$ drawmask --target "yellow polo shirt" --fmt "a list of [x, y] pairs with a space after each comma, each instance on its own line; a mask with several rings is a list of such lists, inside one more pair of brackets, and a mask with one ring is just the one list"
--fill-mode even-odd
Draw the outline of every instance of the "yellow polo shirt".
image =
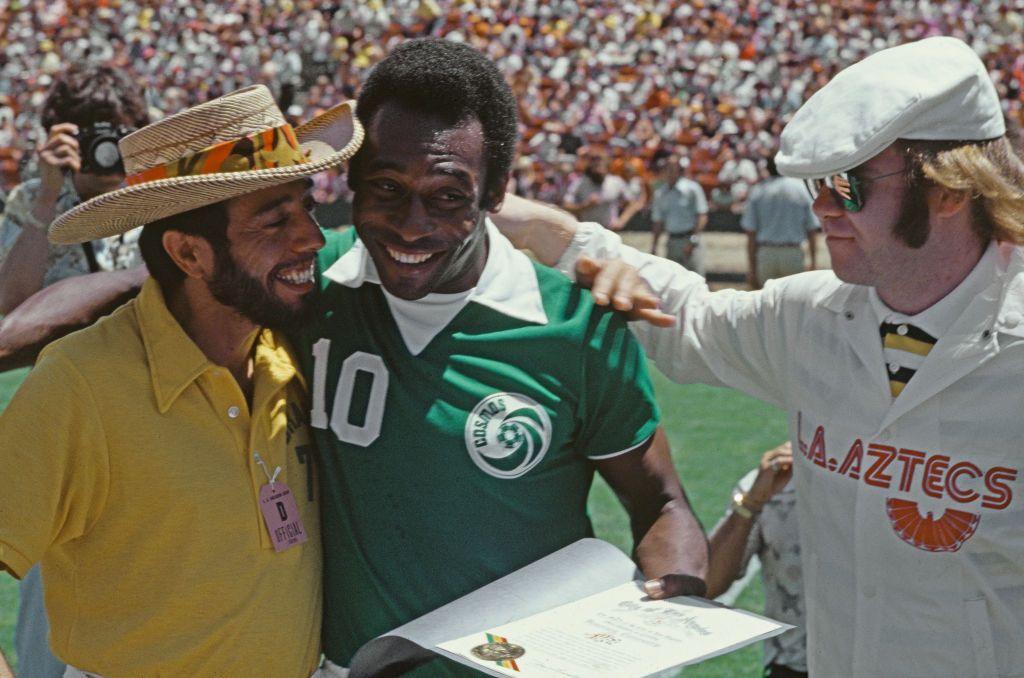
[[[159, 285], [150, 278], [137, 298], [100, 322], [49, 346], [0, 419], [0, 563], [21, 578], [32, 564], [41, 560], [54, 654], [76, 668], [106, 676], [307, 676], [316, 668], [320, 651], [321, 605], [321, 552], [318, 507], [314, 499], [313, 449], [307, 423], [304, 387], [288, 347], [271, 331], [262, 331], [256, 342], [253, 411], [228, 369], [211, 364], [167, 310]], [[275, 553], [259, 507], [259, 489], [268, 481], [253, 452], [291, 488], [309, 536], [306, 543]]]

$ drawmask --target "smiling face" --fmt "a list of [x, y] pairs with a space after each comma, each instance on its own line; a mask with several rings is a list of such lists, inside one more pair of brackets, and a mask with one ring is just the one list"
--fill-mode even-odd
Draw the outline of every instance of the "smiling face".
[[215, 273], [207, 283], [211, 293], [218, 302], [236, 310], [261, 327], [283, 328], [302, 322], [309, 307], [309, 297], [314, 288], [315, 253], [324, 245], [324, 238], [310, 212], [314, 205], [310, 192], [313, 184], [307, 180], [301, 180], [232, 199], [226, 205], [228, 219], [227, 236], [229, 247], [217, 247]]
[[484, 221], [487, 211], [498, 209], [502, 195], [485, 195], [485, 145], [481, 123], [474, 117], [454, 124], [437, 115], [418, 113], [391, 102], [381, 105], [367, 127], [367, 137], [353, 164], [353, 214], [356, 230], [373, 259], [385, 289], [399, 298], [414, 300], [433, 292], [452, 293], [467, 290], [476, 284], [485, 264], [487, 249]]
[[842, 281], [857, 284], [879, 286], [913, 268], [907, 265], [920, 257], [920, 250], [910, 247], [894, 235], [894, 228], [904, 217], [904, 202], [910, 198], [905, 173], [901, 172], [907, 162], [903, 155], [892, 146], [852, 171], [862, 179], [895, 173], [890, 176], [866, 183], [864, 190], [865, 196], [863, 209], [855, 213], [847, 212], [830, 190], [822, 190], [814, 201], [813, 210], [821, 222], [834, 271]]

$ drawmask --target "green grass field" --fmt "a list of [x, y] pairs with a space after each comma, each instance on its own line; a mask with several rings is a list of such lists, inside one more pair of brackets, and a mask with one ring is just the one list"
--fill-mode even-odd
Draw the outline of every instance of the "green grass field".
[[[671, 383], [656, 373], [654, 378], [666, 430], [672, 444], [675, 463], [696, 512], [706, 528], [711, 528], [727, 505], [731, 488], [737, 479], [756, 464], [761, 452], [786, 439], [786, 425], [781, 411], [734, 392], [702, 386], [681, 386]], [[592, 493], [589, 506], [597, 535], [628, 552], [632, 544], [625, 515], [608, 487], [599, 479]], [[685, 670], [686, 678], [734, 678], [760, 675], [761, 647], [755, 645]], [[12, 578], [0, 575], [0, 647], [8, 657], [13, 659], [13, 629], [17, 608], [17, 584]], [[760, 612], [764, 600], [761, 588], [756, 578], [735, 603], [739, 607]], [[20, 371], [0, 375], [0, 409], [6, 405], [11, 393], [25, 373]]]

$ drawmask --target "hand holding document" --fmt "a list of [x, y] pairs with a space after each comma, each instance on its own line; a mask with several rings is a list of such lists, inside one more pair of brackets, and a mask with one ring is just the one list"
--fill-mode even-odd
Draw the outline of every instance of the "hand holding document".
[[699, 598], [681, 597], [665, 600], [650, 600], [637, 582], [629, 582], [591, 596], [482, 633], [475, 633], [437, 646], [442, 650], [472, 661], [482, 668], [501, 675], [518, 676], [614, 677], [643, 676], [708, 658], [782, 632], [791, 627], [749, 613], [733, 610]]
[[637, 677], [716, 656], [781, 633], [791, 627], [748, 612], [733, 610], [701, 598], [681, 597], [658, 601], [647, 598], [635, 578], [639, 576], [632, 561], [615, 547], [595, 539], [583, 539], [365, 644], [352, 659], [349, 678], [362, 678], [409, 669], [439, 654], [488, 674], [502, 676], [594, 676]]

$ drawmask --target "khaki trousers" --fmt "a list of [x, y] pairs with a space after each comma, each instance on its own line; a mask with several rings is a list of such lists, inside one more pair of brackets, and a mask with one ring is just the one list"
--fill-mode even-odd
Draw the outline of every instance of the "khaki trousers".
[[756, 253], [757, 273], [758, 281], [762, 285], [769, 279], [779, 278], [805, 271], [803, 247], [797, 245], [787, 246], [771, 246], [759, 245]]

